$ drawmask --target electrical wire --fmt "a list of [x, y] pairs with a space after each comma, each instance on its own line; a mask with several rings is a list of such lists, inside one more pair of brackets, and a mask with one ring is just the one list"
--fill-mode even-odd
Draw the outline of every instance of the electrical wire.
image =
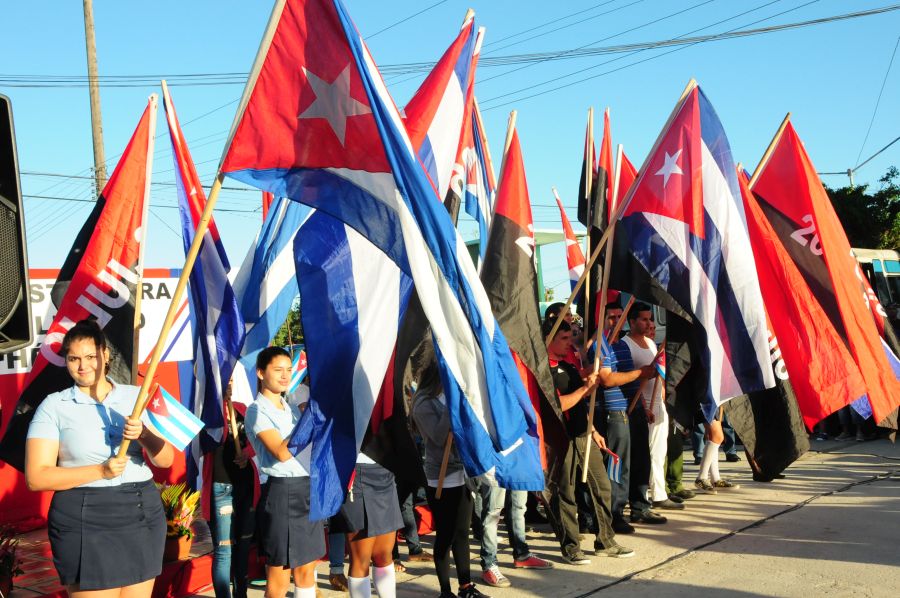
[[[549, 80], [484, 100], [482, 104], [482, 111], [485, 112], [517, 102], [524, 101], [576, 85], [632, 67], [694, 46], [702, 42], [697, 42], [683, 46], [680, 46], [665, 52], [597, 74], [593, 75], [547, 90], [528, 95], [485, 108], [484, 107], [488, 102], [550, 84], [565, 78], [589, 71], [644, 51], [640, 50], [563, 76], [557, 76]], [[819, 2], [821, 0], [811, 0], [804, 4], [758, 20], [743, 26], [732, 29], [722, 33], [729, 33], [744, 27], [762, 22]], [[683, 37], [733, 19], [772, 4], [781, 0], [774, 0], [758, 7], [687, 33], [678, 37]]]
[[893, 62], [897, 52], [898, 46], [900, 46], [900, 36], [898, 36], [886, 71], [884, 77], [873, 111], [864, 139], [856, 159], [857, 164], [859, 162], [868, 139], [877, 114], [881, 99], [890, 74]]

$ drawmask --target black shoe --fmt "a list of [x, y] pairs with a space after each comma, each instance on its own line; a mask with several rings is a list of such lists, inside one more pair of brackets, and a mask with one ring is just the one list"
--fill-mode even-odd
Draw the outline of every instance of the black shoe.
[[676, 510], [683, 510], [685, 507], [682, 500], [677, 502], [669, 499], [663, 501], [653, 502], [652, 505], [655, 508], [661, 509]]
[[729, 462], [737, 462], [741, 461], [741, 457], [737, 454], [735, 453], [727, 453], [726, 456], [726, 461]]
[[618, 534], [631, 534], [635, 533], [635, 528], [623, 519], [614, 519], [612, 525], [613, 530]]
[[677, 495], [673, 494], [669, 494], [667, 499], [675, 503], [681, 504], [685, 501], [684, 500], [683, 498]]
[[683, 489], [671, 494], [670, 497], [676, 496], [684, 500], [688, 500], [693, 498], [697, 495], [695, 492], [684, 487]]
[[667, 518], [649, 510], [639, 512], [633, 512], [630, 519], [632, 523], [657, 524], [663, 524], [667, 523]]
[[695, 465], [700, 465], [701, 461], [702, 461], [702, 457], [695, 457], [693, 463]]
[[470, 583], [469, 585], [464, 588], [461, 588], [458, 592], [458, 598], [489, 598], [491, 597], [483, 593], [478, 590], [474, 583]]
[[439, 596], [439, 598], [457, 598], [457, 595], [451, 592], [442, 592]]

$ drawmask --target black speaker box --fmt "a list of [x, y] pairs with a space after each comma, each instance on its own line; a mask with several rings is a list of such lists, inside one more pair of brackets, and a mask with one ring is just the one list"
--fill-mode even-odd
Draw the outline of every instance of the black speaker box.
[[12, 114], [11, 102], [6, 96], [0, 95], [0, 354], [12, 351], [31, 344], [33, 340], [30, 305], [24, 216]]

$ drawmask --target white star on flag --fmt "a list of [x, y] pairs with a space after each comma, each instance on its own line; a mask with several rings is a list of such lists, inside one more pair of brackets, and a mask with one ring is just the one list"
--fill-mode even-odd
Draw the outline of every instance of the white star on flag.
[[299, 115], [297, 119], [325, 118], [343, 147], [344, 144], [347, 119], [352, 116], [371, 114], [371, 108], [350, 97], [350, 63], [330, 84], [302, 66], [303, 71], [316, 97], [313, 103]]
[[665, 159], [664, 164], [661, 169], [654, 174], [664, 176], [664, 180], [663, 187], [666, 187], [670, 176], [673, 174], [683, 175], [682, 169], [677, 165], [677, 161], [684, 148], [677, 151], [674, 155], [671, 155], [667, 152], [665, 152]]

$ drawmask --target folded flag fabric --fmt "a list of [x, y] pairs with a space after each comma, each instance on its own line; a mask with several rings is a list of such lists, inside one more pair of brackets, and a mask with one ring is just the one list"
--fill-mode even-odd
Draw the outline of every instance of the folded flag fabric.
[[308, 369], [306, 352], [303, 350], [296, 350], [292, 359], [292, 374], [288, 393], [294, 393], [298, 388], [307, 374]]
[[148, 402], [143, 421], [150, 424], [170, 443], [179, 451], [183, 451], [204, 427], [204, 423], [186, 408], [161, 386], [157, 385]]

